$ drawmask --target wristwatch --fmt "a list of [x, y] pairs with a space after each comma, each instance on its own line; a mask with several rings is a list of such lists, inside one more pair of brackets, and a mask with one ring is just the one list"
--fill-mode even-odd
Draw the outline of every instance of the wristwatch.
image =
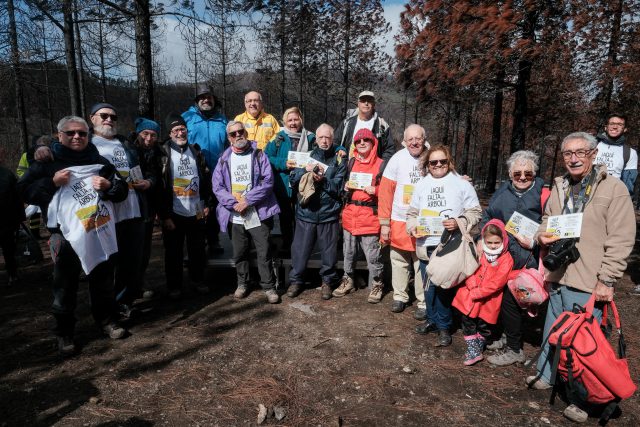
[[604, 280], [600, 279], [600, 282], [607, 287], [612, 288], [613, 288], [616, 283], [616, 280]]

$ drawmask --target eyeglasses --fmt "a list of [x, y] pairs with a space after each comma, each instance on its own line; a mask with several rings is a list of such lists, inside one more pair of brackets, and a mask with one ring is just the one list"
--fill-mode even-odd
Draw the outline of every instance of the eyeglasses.
[[594, 150], [590, 149], [579, 149], [581, 150], [572, 151], [566, 150], [568, 151], [562, 151], [561, 153], [564, 159], [567, 160], [571, 159], [574, 154], [578, 159], [582, 159], [586, 157]]
[[529, 181], [533, 179], [534, 175], [533, 171], [514, 171], [512, 174], [514, 179], [518, 179], [523, 176], [524, 176], [525, 179]]
[[609, 127], [620, 127], [624, 128], [625, 127], [625, 123], [623, 122], [611, 122], [606, 125]]
[[410, 138], [405, 140], [405, 142], [409, 143], [418, 142], [422, 142], [424, 141], [424, 137], [413, 137], [415, 138]]
[[243, 128], [242, 130], [232, 131], [231, 131], [227, 134], [231, 137], [236, 137], [243, 136], [245, 131]]
[[373, 144], [373, 140], [368, 138], [363, 138], [357, 141], [356, 140], [356, 144], [364, 143], [368, 143]]
[[104, 121], [108, 119], [108, 118], [112, 119], [110, 120], [116, 122], [118, 118], [117, 115], [113, 114], [103, 113], [98, 113], [100, 114], [95, 114], [97, 115]]
[[443, 165], [447, 165], [448, 163], [448, 159], [438, 159], [434, 160], [429, 160], [429, 165], [432, 166], [437, 166], [438, 164]]
[[181, 133], [185, 133], [187, 132], [187, 128], [185, 127], [178, 127], [180, 128], [175, 128], [171, 130], [171, 133], [175, 133], [176, 134]]
[[87, 137], [88, 133], [87, 131], [69, 130], [65, 131], [60, 131], [64, 134], [69, 137], [73, 137], [77, 134], [78, 136], [82, 138]]

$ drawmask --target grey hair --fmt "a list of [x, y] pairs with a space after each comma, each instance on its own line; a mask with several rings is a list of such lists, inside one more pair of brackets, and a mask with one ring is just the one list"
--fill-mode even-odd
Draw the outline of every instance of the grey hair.
[[430, 147], [430, 143], [427, 141], [426, 136], [426, 132], [425, 128], [420, 125], [416, 124], [410, 124], [404, 131], [403, 136], [403, 140], [402, 145], [406, 147], [405, 141], [407, 137], [407, 132], [411, 129], [419, 129], [422, 134], [422, 136], [424, 140], [424, 145], [428, 150]]
[[259, 99], [262, 103], [263, 100], [262, 95], [259, 91], [253, 90], [250, 91], [245, 94], [245, 99], [246, 97], [246, 96], [250, 93], [254, 92], [258, 94], [259, 98]]
[[240, 125], [241, 125], [243, 130], [246, 130], [244, 125], [245, 124], [239, 121], [233, 120], [229, 122], [228, 123], [226, 127], [226, 132], [228, 133], [231, 127], [232, 127], [239, 124]]
[[539, 166], [538, 164], [539, 156], [533, 152], [528, 150], [520, 150], [513, 153], [508, 159], [506, 163], [510, 174], [516, 163], [521, 162], [527, 162], [531, 163], [534, 173], [537, 173]]
[[326, 123], [321, 123], [316, 130], [316, 134], [323, 128], [327, 128], [330, 132], [333, 139], [334, 133], [334, 128], [330, 125]]
[[598, 143], [596, 138], [592, 135], [586, 132], [575, 132], [566, 136], [563, 140], [561, 144], [561, 151], [564, 151], [565, 143], [570, 140], [578, 139], [582, 139], [588, 143], [588, 150], [592, 150], [596, 148]]
[[57, 131], [62, 132], [65, 127], [68, 123], [77, 123], [81, 124], [87, 129], [89, 129], [88, 123], [81, 117], [70, 115], [71, 116], [66, 116], [61, 119], [60, 120], [57, 125]]

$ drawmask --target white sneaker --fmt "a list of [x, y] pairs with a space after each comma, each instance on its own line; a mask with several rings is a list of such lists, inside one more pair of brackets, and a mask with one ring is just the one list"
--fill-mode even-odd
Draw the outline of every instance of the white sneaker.
[[563, 411], [563, 415], [568, 419], [577, 423], [582, 423], [586, 422], [588, 418], [588, 414], [584, 411], [575, 405], [571, 404]]

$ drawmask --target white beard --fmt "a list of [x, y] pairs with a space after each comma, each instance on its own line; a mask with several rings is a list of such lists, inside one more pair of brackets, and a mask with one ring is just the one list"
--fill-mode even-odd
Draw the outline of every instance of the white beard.
[[100, 126], [94, 126], [94, 133], [95, 133], [107, 139], [113, 138], [117, 133], [117, 131], [115, 127], [109, 127], [102, 125], [98, 125]]

